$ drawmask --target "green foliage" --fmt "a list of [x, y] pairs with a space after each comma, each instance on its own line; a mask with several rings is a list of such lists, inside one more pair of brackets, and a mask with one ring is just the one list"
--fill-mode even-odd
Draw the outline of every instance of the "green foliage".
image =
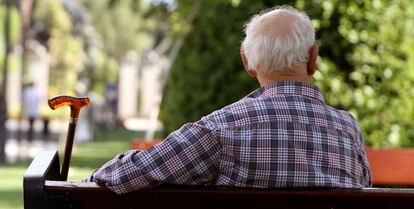
[[77, 82], [77, 73], [82, 70], [82, 63], [84, 55], [83, 48], [83, 41], [80, 37], [76, 36], [72, 33], [72, 22], [67, 12], [59, 1], [51, 0], [39, 0], [32, 19], [36, 22], [41, 22], [44, 26], [49, 36], [49, 40], [47, 40], [47, 45], [50, 57], [50, 65], [51, 69], [50, 74], [50, 94], [53, 95], [66, 93], [73, 90], [76, 82]]
[[[21, 26], [20, 21], [20, 17], [19, 13], [15, 7], [11, 7], [10, 10], [10, 44], [13, 45], [17, 43], [19, 41], [20, 37]], [[4, 71], [3, 70], [2, 68], [4, 60], [5, 45], [4, 40], [4, 21], [3, 21], [5, 17], [5, 6], [4, 4], [0, 4], [0, 56], [0, 72]], [[8, 69], [10, 73], [19, 70], [19, 65], [15, 61], [15, 54], [9, 54], [10, 58], [9, 62], [11, 62]], [[3, 73], [0, 73], [0, 80], [2, 79]]]
[[[19, 41], [21, 30], [21, 25], [20, 23], [21, 21], [19, 13], [16, 7], [11, 7], [10, 10], [10, 31], [11, 45], [15, 44]], [[0, 24], [0, 36], [1, 40], [0, 44], [3, 48], [4, 36], [4, 21], [3, 21], [5, 17], [5, 5], [1, 4], [0, 5], [0, 15], [1, 19]]]
[[[321, 55], [323, 59], [319, 66], [320, 73], [315, 76], [317, 85], [323, 89], [329, 104], [351, 111], [357, 117], [368, 145], [378, 147], [414, 146], [414, 132], [411, 127], [411, 121], [414, 117], [414, 111], [412, 98], [414, 93], [413, 84], [413, 59], [414, 43], [412, 39], [414, 33], [413, 24], [414, 15], [412, 11], [414, 8], [410, 1], [364, 1], [313, 1], [313, 5], [317, 3], [334, 14], [338, 20], [337, 30], [332, 30], [342, 39], [330, 45], [323, 33], [319, 36], [322, 48], [331, 48], [340, 51], [345, 62], [338, 62], [334, 53]], [[319, 14], [312, 18], [317, 19], [324, 15]], [[324, 31], [322, 23], [319, 31]], [[335, 63], [332, 65], [326, 67], [327, 63]], [[322, 22], [325, 20], [316, 20]]]
[[361, 97], [355, 100], [355, 109], [365, 110], [357, 112], [361, 125], [365, 128], [364, 131], [369, 137], [372, 144], [376, 146], [386, 145], [387, 146], [410, 146], [414, 145], [414, 131], [411, 126], [414, 115], [414, 103], [412, 99], [414, 95], [414, 50], [413, 33], [414, 7], [411, 1], [385, 2], [372, 1], [364, 1], [365, 10], [373, 11], [363, 19], [364, 25], [360, 24], [354, 27], [356, 34], [353, 41], [350, 36], [350, 41], [356, 42], [354, 53], [350, 58], [355, 64], [355, 70], [351, 75], [351, 79], [356, 83], [358, 88], [355, 92], [355, 96]]
[[79, 79], [91, 90], [103, 94], [106, 83], [113, 83], [117, 80], [119, 67], [125, 56], [130, 51], [134, 51], [139, 53], [150, 45], [150, 37], [147, 32], [151, 29], [152, 22], [143, 18], [143, 11], [146, 9], [145, 4], [135, 0], [121, 1], [99, 0], [84, 0], [76, 12], [85, 17], [85, 22], [75, 20], [68, 12], [60, 1], [50, 0], [39, 0], [35, 8], [33, 21], [44, 27], [46, 34], [42, 34], [48, 48], [50, 59], [51, 72], [50, 77], [50, 94], [53, 95], [73, 92]]
[[[381, 0], [344, 0], [316, 0], [312, 1], [298, 0], [292, 2], [297, 7], [306, 11], [312, 19], [317, 32], [317, 36], [320, 47], [320, 57], [314, 82], [324, 93], [327, 103], [338, 108], [351, 111], [359, 122], [364, 136], [368, 145], [376, 147], [414, 146], [414, 132], [411, 124], [414, 117], [414, 50], [414, 6], [410, 0], [389, 1]], [[243, 71], [238, 51], [243, 36], [242, 25], [252, 14], [276, 4], [281, 5], [282, 1], [217, 1], [205, 1], [173, 68], [165, 94], [160, 118], [164, 122], [166, 134], [186, 122], [198, 120], [201, 116], [235, 101], [257, 87], [254, 80], [248, 78]], [[192, 4], [185, 1], [179, 1], [180, 15], [184, 18]]]
[[143, 18], [143, 14], [146, 9], [144, 4], [134, 0], [115, 1], [111, 0], [97, 0], [93, 1], [87, 0], [81, 0], [88, 12], [87, 14], [91, 23], [99, 34], [103, 45], [104, 51], [115, 58], [119, 61], [122, 59], [129, 50], [135, 50], [140, 51], [148, 46], [150, 42], [147, 32], [151, 28], [152, 22]]
[[81, 76], [89, 78], [91, 82], [90, 90], [99, 93], [104, 96], [105, 92], [105, 85], [108, 83], [116, 83], [118, 76], [118, 72], [119, 66], [117, 60], [113, 57], [110, 56], [102, 50], [95, 49], [97, 50], [91, 50], [87, 55], [87, 59], [91, 65], [86, 65], [86, 69], [85, 73], [86, 75], [81, 74]]
[[154, 24], [151, 18], [144, 19], [145, 10], [147, 10], [146, 5], [142, 1], [128, 0], [123, 1], [103, 0], [81, 0], [82, 3], [85, 8], [86, 12], [87, 21], [91, 28], [86, 35], [87, 49], [85, 71], [82, 76], [90, 79], [90, 90], [99, 93], [103, 95], [105, 90], [105, 85], [109, 83], [116, 83], [120, 64], [130, 50], [140, 54], [151, 45], [151, 38], [149, 33], [153, 28]]

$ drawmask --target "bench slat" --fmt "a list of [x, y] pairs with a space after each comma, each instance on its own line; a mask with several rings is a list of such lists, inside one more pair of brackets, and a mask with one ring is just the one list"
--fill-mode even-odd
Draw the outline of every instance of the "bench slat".
[[[158, 188], [140, 191], [143, 192], [163, 192], [200, 193], [242, 193], [250, 192], [259, 193], [281, 194], [288, 193], [295, 193], [306, 195], [312, 195], [314, 194], [332, 196], [340, 195], [361, 196], [389, 196], [402, 195], [414, 198], [414, 189], [406, 188], [369, 188], [357, 189], [335, 188], [282, 188], [272, 189], [250, 188], [231, 187], [213, 186], [189, 186], [165, 185]], [[98, 191], [101, 192], [114, 193], [103, 185], [100, 185], [94, 182], [73, 182], [57, 181], [45, 180], [45, 190], [56, 192], [60, 191], [65, 192], [69, 191], [74, 192], [85, 193]]]
[[414, 201], [414, 189], [382, 188], [349, 189], [333, 188], [297, 188], [265, 189], [224, 187], [208, 186], [210, 187], [197, 186], [180, 186], [168, 185], [158, 188], [133, 192], [122, 195], [117, 195], [104, 186], [89, 182], [85, 183], [54, 181], [46, 181], [45, 186], [46, 195], [54, 196], [80, 204], [85, 208], [99, 208], [103, 209], [108, 208], [140, 208], [144, 207], [163, 208], [177, 208], [194, 208], [195, 204], [199, 208], [222, 208], [224, 207], [235, 208], [239, 207], [244, 208], [248, 207], [253, 208], [281, 206], [287, 208], [389, 208], [411, 208]]

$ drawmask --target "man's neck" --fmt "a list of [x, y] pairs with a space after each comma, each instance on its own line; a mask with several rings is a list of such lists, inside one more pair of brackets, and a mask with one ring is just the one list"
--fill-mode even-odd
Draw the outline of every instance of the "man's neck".
[[270, 74], [268, 74], [258, 73], [258, 74], [257, 78], [261, 86], [266, 86], [272, 83], [287, 81], [296, 81], [305, 83], [309, 83], [310, 81], [310, 77], [307, 73], [306, 68], [296, 68], [296, 69], [281, 71], [277, 71]]

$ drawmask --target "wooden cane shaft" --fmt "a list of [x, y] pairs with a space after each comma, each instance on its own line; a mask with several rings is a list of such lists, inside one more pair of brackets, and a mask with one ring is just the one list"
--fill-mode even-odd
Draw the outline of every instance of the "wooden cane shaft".
[[65, 148], [64, 152], [64, 156], [61, 173], [62, 178], [63, 182], [67, 180], [70, 163], [71, 156], [74, 140], [74, 136], [76, 128], [76, 123], [77, 119], [75, 120], [71, 119], [71, 123], [69, 123], [68, 131], [67, 136]]

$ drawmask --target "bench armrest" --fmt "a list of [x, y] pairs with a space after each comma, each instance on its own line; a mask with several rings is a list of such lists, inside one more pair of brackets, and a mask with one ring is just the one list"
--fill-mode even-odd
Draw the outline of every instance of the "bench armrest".
[[44, 190], [45, 180], [61, 180], [59, 158], [57, 150], [42, 151], [37, 154], [32, 162], [29, 167], [24, 174], [23, 180], [24, 198], [24, 205], [25, 209], [35, 209], [46, 208], [44, 200], [45, 199]]

